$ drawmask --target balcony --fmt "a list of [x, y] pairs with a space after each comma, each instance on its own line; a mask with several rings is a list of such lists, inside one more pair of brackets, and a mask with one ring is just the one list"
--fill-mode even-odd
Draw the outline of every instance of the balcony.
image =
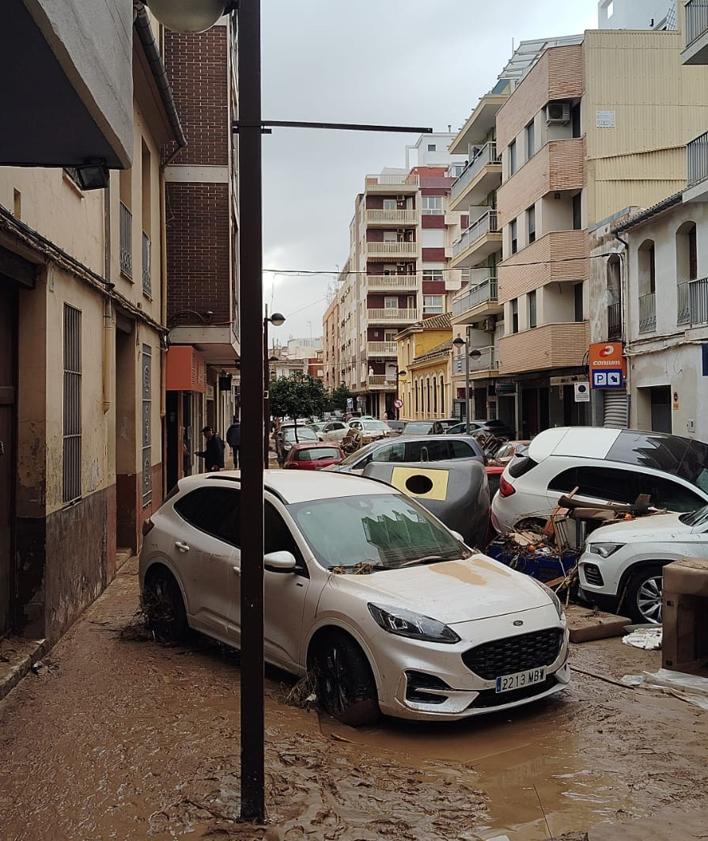
[[608, 341], [620, 341], [622, 338], [622, 321], [621, 302], [617, 302], [608, 305], [607, 310], [608, 332]]
[[704, 278], [689, 282], [689, 297], [690, 323], [692, 327], [704, 325], [708, 324], [708, 278]]
[[650, 332], [656, 329], [656, 296], [653, 292], [639, 296], [639, 332]]
[[416, 292], [419, 286], [418, 275], [367, 275], [367, 289], [371, 292]]
[[369, 323], [393, 323], [398, 324], [409, 323], [413, 323], [421, 319], [418, 309], [398, 308], [375, 308], [367, 310], [367, 314]]
[[486, 195], [501, 184], [501, 157], [497, 155], [496, 143], [492, 141], [484, 145], [452, 186], [450, 201], [450, 210], [462, 210], [465, 204], [478, 204], [483, 201]]
[[369, 357], [376, 356], [393, 357], [397, 356], [397, 341], [371, 341], [367, 343], [367, 352]]
[[[470, 374], [470, 379], [481, 379], [496, 375], [498, 371], [498, 362], [496, 356], [496, 349], [494, 345], [490, 345], [485, 347], [474, 347], [470, 348], [469, 370]], [[465, 363], [464, 352], [453, 357], [452, 372], [454, 378], [465, 377]]]
[[687, 144], [687, 181], [686, 190], [683, 197], [684, 201], [705, 201], [708, 197], [708, 131]]
[[565, 193], [583, 188], [585, 177], [585, 146], [583, 138], [567, 138], [547, 142], [540, 150], [501, 185], [497, 195], [498, 207], [503, 226], [518, 217], [531, 205], [541, 198], [552, 193]]
[[503, 337], [498, 341], [499, 371], [501, 375], [511, 375], [528, 371], [540, 371], [568, 367], [579, 367], [583, 365], [589, 342], [588, 322], [564, 322], [547, 324]]
[[485, 212], [471, 224], [458, 240], [452, 244], [452, 260], [450, 264], [450, 268], [458, 268], [474, 266], [491, 254], [501, 249], [501, 233], [498, 227], [497, 211], [492, 208]]
[[397, 386], [396, 380], [390, 378], [383, 374], [379, 375], [369, 375], [366, 382], [369, 388], [374, 389], [395, 390]]
[[372, 258], [379, 258], [377, 257], [391, 258], [416, 257], [418, 246], [417, 242], [395, 241], [386, 241], [382, 242], [366, 242], [367, 257]]
[[366, 224], [370, 227], [376, 227], [381, 226], [386, 227], [409, 226], [417, 224], [417, 211], [413, 209], [368, 209], [366, 212]]
[[417, 180], [411, 179], [410, 182], [408, 173], [402, 173], [400, 174], [382, 174], [365, 177], [365, 189], [367, 193], [386, 194], [390, 195], [409, 194], [417, 193], [418, 187]]
[[496, 276], [486, 274], [486, 270], [480, 270], [479, 274], [486, 275], [478, 283], [473, 278], [469, 285], [453, 298], [452, 307], [452, 324], [463, 324], [470, 323], [483, 316], [500, 312], [504, 309], [498, 302], [498, 289]]
[[119, 213], [119, 250], [120, 272], [124, 277], [132, 280], [132, 213], [121, 201]]
[[151, 283], [151, 239], [143, 230], [142, 235], [142, 278], [143, 292], [147, 297], [151, 297], [152, 292]]
[[708, 64], [708, 0], [688, 0], [684, 9], [685, 31], [685, 45], [682, 55], [683, 64], [694, 65], [703, 65]]
[[499, 279], [499, 301], [503, 303], [551, 283], [578, 282], [589, 278], [589, 247], [586, 233], [583, 229], [551, 232], [539, 238], [533, 243], [505, 259], [498, 269]]

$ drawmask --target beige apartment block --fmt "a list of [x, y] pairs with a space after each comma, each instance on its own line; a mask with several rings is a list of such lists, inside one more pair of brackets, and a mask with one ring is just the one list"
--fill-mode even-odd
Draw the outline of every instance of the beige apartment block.
[[515, 413], [519, 433], [526, 438], [548, 425], [590, 422], [589, 412], [574, 400], [573, 382], [586, 377], [591, 246], [587, 233], [597, 222], [629, 206], [647, 207], [685, 186], [687, 145], [708, 123], [708, 75], [704, 68], [683, 66], [681, 59], [682, 35], [675, 31], [592, 30], [573, 43], [549, 47], [523, 76], [496, 116], [496, 143], [502, 162], [502, 183], [497, 192], [497, 220], [502, 233], [502, 257], [498, 269], [498, 303], [504, 307], [504, 329], [496, 344], [499, 378], [515, 386]]
[[105, 189], [82, 190], [75, 169], [0, 168], [0, 437], [13, 475], [0, 474], [0, 498], [11, 501], [0, 526], [0, 582], [12, 582], [9, 591], [0, 584], [0, 636], [7, 631], [55, 640], [113, 577], [119, 556], [138, 550], [142, 524], [163, 499], [162, 454], [164, 319], [164, 209], [161, 152], [168, 143], [183, 143], [181, 128], [160, 72], [159, 30], [143, 9], [135, 19], [133, 38], [132, 168], [111, 172]]

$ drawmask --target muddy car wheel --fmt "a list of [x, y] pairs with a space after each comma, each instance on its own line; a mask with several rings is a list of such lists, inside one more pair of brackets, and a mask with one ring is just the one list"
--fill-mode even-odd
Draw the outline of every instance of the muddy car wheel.
[[662, 566], [658, 564], [653, 564], [644, 567], [632, 575], [628, 582], [625, 603], [627, 612], [635, 622], [660, 624], [662, 619]]
[[158, 639], [162, 641], [178, 641], [184, 639], [188, 632], [188, 626], [185, 607], [180, 589], [173, 575], [167, 570], [158, 569], [146, 577], [143, 599], [143, 607], [151, 627]]
[[356, 642], [345, 634], [333, 633], [321, 640], [315, 650], [312, 665], [315, 673], [318, 699], [321, 706], [325, 711], [343, 723], [352, 726], [362, 726], [375, 723], [380, 716], [375, 681], [366, 657]]

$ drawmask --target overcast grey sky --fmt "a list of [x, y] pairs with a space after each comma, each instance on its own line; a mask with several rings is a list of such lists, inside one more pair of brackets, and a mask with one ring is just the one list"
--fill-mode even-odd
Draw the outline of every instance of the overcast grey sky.
[[[576, 34], [596, 25], [597, 0], [296, 0], [267, 0], [263, 4], [263, 113], [265, 119], [317, 120], [430, 126], [441, 131], [460, 128], [481, 95], [490, 90], [512, 51], [512, 41]], [[404, 146], [415, 141], [415, 136], [277, 129], [264, 139], [264, 265], [266, 269], [335, 270], [347, 259], [349, 228], [355, 194], [362, 189], [364, 176], [387, 166], [404, 166]], [[287, 316], [287, 325], [271, 333], [284, 342], [291, 336], [320, 336], [326, 294], [333, 277], [276, 277], [264, 275], [265, 301]]]

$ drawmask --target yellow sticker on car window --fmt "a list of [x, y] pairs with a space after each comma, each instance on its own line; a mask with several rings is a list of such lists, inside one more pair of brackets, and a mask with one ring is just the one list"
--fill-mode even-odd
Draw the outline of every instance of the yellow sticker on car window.
[[447, 499], [447, 492], [449, 475], [447, 470], [435, 469], [423, 469], [404, 467], [393, 467], [390, 483], [404, 493], [417, 498], [443, 501]]

